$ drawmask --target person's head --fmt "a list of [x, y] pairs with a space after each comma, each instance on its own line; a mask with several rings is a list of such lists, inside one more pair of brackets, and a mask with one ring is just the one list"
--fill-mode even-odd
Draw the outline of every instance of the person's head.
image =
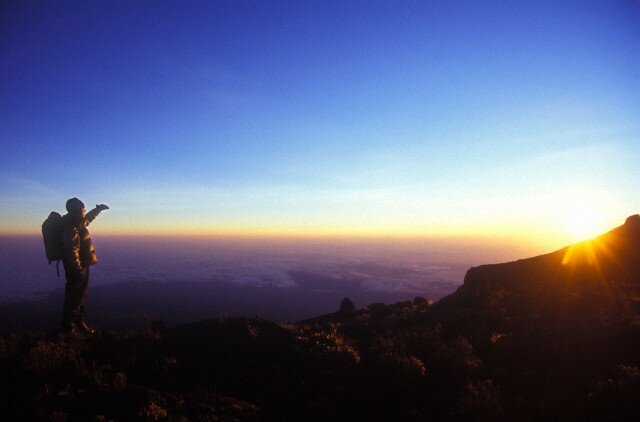
[[69, 214], [76, 216], [80, 216], [84, 217], [86, 213], [85, 205], [82, 201], [75, 197], [70, 199], [66, 203], [66, 209]]

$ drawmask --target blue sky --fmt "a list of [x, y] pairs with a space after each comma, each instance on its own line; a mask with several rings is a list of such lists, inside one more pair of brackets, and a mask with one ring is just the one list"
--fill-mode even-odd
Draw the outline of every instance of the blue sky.
[[113, 208], [101, 224], [105, 232], [477, 235], [549, 237], [567, 238], [566, 221], [586, 214], [603, 229], [640, 210], [640, 152], [640, 7], [634, 2], [419, 2], [286, 2], [2, 2], [0, 17], [0, 137], [3, 151], [0, 157], [0, 232], [36, 232], [50, 209], [62, 210], [67, 197], [77, 196], [89, 203], [106, 202]]

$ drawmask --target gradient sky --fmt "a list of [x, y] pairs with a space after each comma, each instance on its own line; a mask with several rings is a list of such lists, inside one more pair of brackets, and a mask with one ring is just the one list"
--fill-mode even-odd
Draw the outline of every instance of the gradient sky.
[[100, 222], [100, 233], [161, 233], [486, 236], [561, 243], [576, 236], [584, 224], [601, 231], [622, 223], [625, 217], [640, 211], [640, 8], [637, 2], [399, 1], [340, 1], [257, 1], [51, 2], [5, 1], [0, 2], [0, 233], [37, 233], [50, 210], [63, 211], [65, 199], [76, 195], [89, 206], [104, 202], [112, 207]]

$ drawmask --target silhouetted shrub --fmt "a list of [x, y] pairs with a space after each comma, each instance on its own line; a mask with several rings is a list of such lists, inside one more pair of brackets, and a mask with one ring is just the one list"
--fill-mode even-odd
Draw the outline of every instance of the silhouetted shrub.
[[442, 357], [447, 366], [460, 377], [466, 377], [470, 376], [470, 373], [481, 365], [481, 361], [475, 356], [473, 345], [465, 338], [461, 336], [457, 336], [454, 340], [447, 344], [446, 348], [442, 352]]
[[423, 377], [426, 373], [426, 367], [422, 361], [414, 356], [389, 352], [384, 354], [380, 358], [382, 363], [384, 364], [399, 377], [406, 378]]
[[342, 313], [351, 313], [355, 311], [355, 306], [353, 302], [347, 297], [341, 300], [339, 312]]
[[25, 359], [25, 365], [27, 369], [33, 372], [47, 372], [63, 368], [77, 369], [80, 363], [77, 357], [76, 350], [70, 345], [62, 341], [57, 342], [39, 341], [28, 353]]
[[123, 372], [119, 372], [115, 375], [113, 383], [114, 388], [118, 391], [121, 391], [125, 389], [127, 385], [127, 380], [126, 376]]
[[387, 311], [386, 307], [384, 303], [374, 303], [367, 306], [367, 307], [370, 311], [372, 315], [381, 316], [387, 312]]
[[640, 414], [640, 371], [638, 367], [629, 365], [618, 365], [612, 378], [597, 381], [593, 383], [588, 397], [591, 408], [591, 414], [597, 417], [607, 418], [612, 420], [624, 418], [625, 415]]
[[481, 381], [469, 382], [465, 388], [463, 397], [459, 407], [459, 413], [463, 416], [473, 419], [492, 417], [499, 415], [503, 410], [498, 395], [498, 390], [495, 386], [492, 380], [483, 380]]
[[145, 406], [139, 414], [140, 419], [146, 421], [154, 421], [161, 420], [167, 417], [167, 411], [154, 401], [150, 399]]
[[409, 308], [413, 305], [412, 301], [399, 301], [394, 304], [394, 307], [401, 309]]
[[43, 419], [48, 422], [65, 422], [67, 419], [64, 413], [60, 411], [56, 410], [52, 410], [46, 415], [45, 415]]
[[151, 320], [149, 326], [151, 336], [157, 338], [161, 337], [164, 333], [168, 331], [169, 327], [168, 324], [163, 321], [157, 320]]

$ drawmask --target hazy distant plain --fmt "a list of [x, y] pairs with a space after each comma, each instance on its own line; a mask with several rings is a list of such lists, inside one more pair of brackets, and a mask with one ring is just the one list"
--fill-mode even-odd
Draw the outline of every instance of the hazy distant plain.
[[[519, 251], [507, 248], [487, 247], [481, 244], [461, 244], [415, 241], [320, 239], [273, 239], [134, 237], [94, 236], [100, 263], [92, 268], [90, 294], [87, 313], [107, 326], [125, 327], [141, 318], [162, 319], [174, 323], [209, 317], [257, 315], [280, 321], [300, 319], [336, 310], [342, 297], [349, 296], [358, 307], [377, 302], [392, 302], [422, 296], [436, 300], [452, 292], [462, 283], [466, 270], [473, 265], [519, 257]], [[50, 319], [57, 323], [57, 315], [63, 296], [64, 272], [57, 278], [54, 264], [47, 265], [41, 238], [37, 236], [9, 236], [0, 238], [0, 281], [1, 327], [20, 322], [15, 314], [27, 313], [44, 325]]]

